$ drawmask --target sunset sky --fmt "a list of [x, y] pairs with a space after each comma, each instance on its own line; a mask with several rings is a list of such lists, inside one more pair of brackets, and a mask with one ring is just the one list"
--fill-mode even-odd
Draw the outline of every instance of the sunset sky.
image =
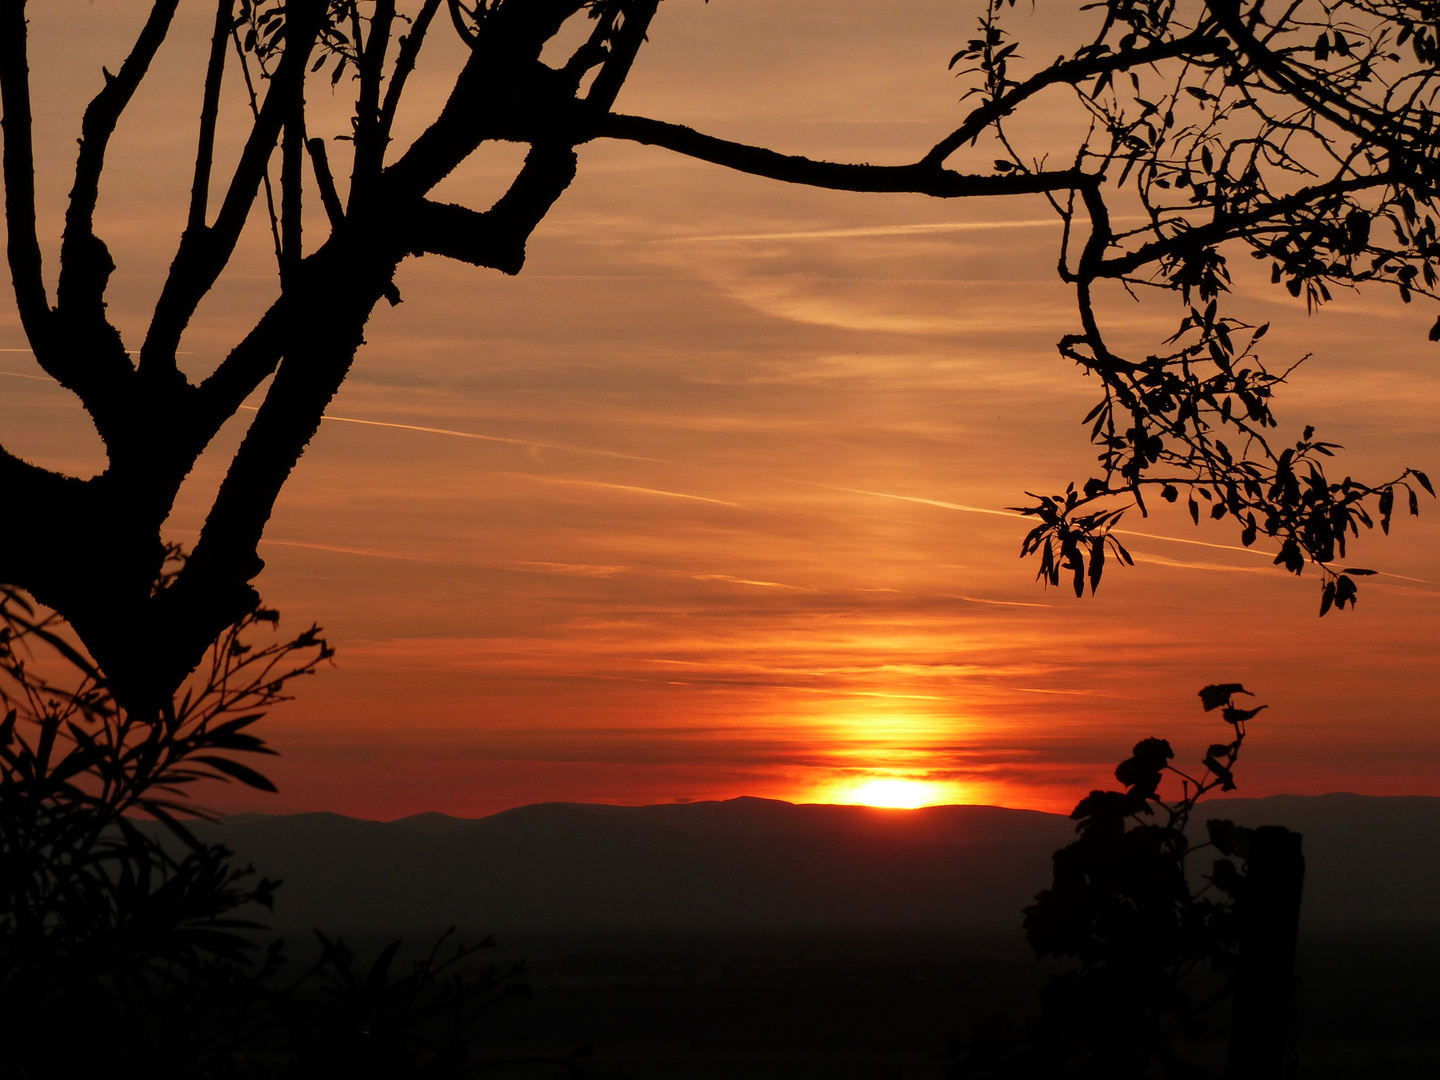
[[[1087, 475], [1094, 458], [1081, 424], [1096, 388], [1054, 350], [1076, 317], [1053, 269], [1059, 230], [1041, 199], [965, 203], [789, 188], [643, 147], [598, 143], [581, 148], [579, 177], [536, 233], [516, 279], [433, 257], [401, 268], [402, 306], [377, 312], [356, 366], [270, 522], [259, 589], [290, 631], [320, 622], [339, 654], [265, 721], [278, 797], [225, 787], [206, 794], [219, 809], [328, 810], [384, 819], [430, 809], [471, 816], [545, 799], [633, 803], [746, 796], [841, 802], [874, 780], [930, 780], [927, 799], [1067, 810], [1145, 735], [1167, 736], [1190, 761], [1226, 730], [1195, 698], [1205, 682], [1242, 681], [1271, 707], [1254, 722], [1239, 773], [1241, 793], [1440, 793], [1440, 504], [1352, 546], [1351, 563], [1387, 572], [1364, 583], [1358, 609], [1319, 619], [1316, 575], [1298, 581], [1239, 545], [1236, 529], [1165, 509], [1125, 526], [1136, 568], [1112, 568], [1094, 599], [1042, 588], [1017, 553], [1027, 524], [1003, 509]], [[881, 163], [912, 161], [959, 122], [963, 87], [945, 66], [972, 28], [977, 6], [952, 0], [666, 0], [617, 107], [812, 156]], [[1284, 431], [1310, 424], [1347, 449], [1337, 472], [1380, 479], [1412, 465], [1440, 475], [1440, 348], [1424, 340], [1435, 312], [1379, 295], [1345, 296], [1311, 318], [1281, 289], [1239, 277], [1236, 311], [1274, 324], [1265, 354], [1277, 367], [1313, 352], [1276, 405]], [[210, 4], [191, 0], [153, 78], [118, 131], [98, 226], [119, 262], [109, 310], [137, 342], [182, 224]], [[44, 236], [51, 275], [82, 105], [120, 61], [145, 6], [128, 0], [46, 0], [31, 5]], [[78, 405], [33, 364], [7, 291], [0, 307], [0, 443], [32, 460], [86, 476], [104, 466], [98, 439]], [[185, 340], [191, 376], [207, 372], [276, 291], [267, 231], [258, 226]], [[194, 475], [170, 524], [170, 539], [192, 542], [248, 414], [241, 413]], [[491, 147], [462, 168], [439, 194], [483, 208], [510, 181], [523, 148]], [[437, 107], [457, 48], [437, 23], [436, 56], [413, 89], [412, 126]], [[1170, 307], [1127, 307], [1116, 296], [1111, 309], [1140, 339], [1159, 342], [1179, 318]], [[1059, 108], [1019, 130], [1038, 146], [1074, 142]], [[1048, 0], [1039, 2], [1037, 63], [1059, 52]]]

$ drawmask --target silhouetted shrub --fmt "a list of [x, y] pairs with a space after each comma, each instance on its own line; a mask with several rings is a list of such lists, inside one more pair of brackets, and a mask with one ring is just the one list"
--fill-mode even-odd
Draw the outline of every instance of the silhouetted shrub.
[[[261, 624], [277, 625], [276, 613], [260, 608], [223, 635], [189, 686], [152, 716], [135, 715], [116, 702], [101, 671], [72, 643], [62, 619], [38, 612], [21, 593], [0, 586], [0, 1035], [4, 1077], [101, 1080], [280, 1077], [433, 1078], [469, 1076], [484, 1066], [470, 1043], [476, 1018], [499, 998], [522, 990], [520, 967], [479, 966], [477, 950], [441, 939], [427, 956], [400, 964], [396, 941], [364, 969], [343, 942], [320, 935], [321, 953], [314, 963], [295, 974], [278, 940], [265, 944], [263, 919], [278, 884], [234, 863], [230, 849], [197, 839], [184, 818], [206, 815], [184, 796], [201, 779], [230, 780], [273, 791], [271, 781], [233, 755], [273, 753], [249, 730], [295, 676], [310, 673], [332, 653], [316, 627], [290, 640], [256, 648], [249, 640]], [[551, 1072], [571, 1068], [569, 1062], [550, 1062]]]
[[[1245, 737], [1245, 724], [1263, 708], [1238, 709], [1234, 697], [1249, 693], [1237, 683], [1207, 686], [1199, 693], [1206, 711], [1220, 710], [1234, 737], [1209, 747], [1196, 777], [1174, 767], [1171, 744], [1155, 737], [1140, 741], [1114, 772], [1125, 790], [1091, 791], [1073, 810], [1079, 839], [1054, 854], [1053, 882], [1024, 913], [1025, 934], [1038, 958], [1070, 961], [1070, 966], [1052, 976], [1043, 990], [1038, 1022], [1019, 1033], [1001, 1024], [981, 1028], [956, 1052], [951, 1075], [959, 1080], [1060, 1077], [1100, 1080], [1188, 1080], [1206, 1075], [1183, 1052], [1207, 1034], [1207, 1017], [1228, 996], [1237, 943], [1236, 899], [1243, 892], [1250, 831], [1227, 821], [1208, 821], [1206, 842], [1194, 844], [1187, 830], [1199, 799], [1216, 788], [1234, 790], [1233, 770]], [[1219, 855], [1196, 889], [1190, 871], [1192, 857], [1211, 847]], [[1181, 798], [1167, 802], [1159, 792], [1167, 773], [1181, 782]]]

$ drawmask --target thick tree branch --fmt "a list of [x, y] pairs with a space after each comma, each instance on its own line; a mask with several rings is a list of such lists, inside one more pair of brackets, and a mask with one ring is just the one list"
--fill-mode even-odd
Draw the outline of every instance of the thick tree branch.
[[186, 229], [166, 279], [139, 357], [141, 376], [174, 378], [177, 374], [176, 354], [181, 336], [201, 299], [210, 291], [233, 252], [263, 180], [278, 137], [297, 95], [302, 92], [307, 68], [325, 9], [324, 0], [310, 0], [294, 4], [287, 24], [284, 50], [213, 225], [193, 232]]
[[306, 156], [305, 143], [304, 102], [302, 97], [292, 103], [290, 115], [285, 123], [281, 151], [280, 200], [280, 274], [282, 290], [291, 281], [303, 255], [303, 166]]
[[524, 264], [526, 242], [534, 229], [574, 178], [577, 158], [570, 146], [534, 146], [509, 190], [488, 211], [479, 212], [460, 206], [420, 200], [408, 223], [406, 246], [413, 252], [439, 254], [478, 266], [491, 267], [511, 275], [519, 273]]
[[310, 155], [314, 174], [324, 208], [332, 230], [337, 230], [343, 225], [345, 218], [344, 207], [340, 200], [329, 163], [324, 140], [320, 138], [313, 138], [306, 141], [306, 147]]
[[825, 162], [704, 135], [688, 127], [637, 116], [610, 114], [594, 123], [590, 136], [623, 139], [666, 149], [741, 172], [812, 187], [861, 192], [911, 192], [943, 198], [1027, 194], [1078, 189], [1098, 184], [1100, 177], [1076, 169], [979, 175], [957, 173], [929, 160], [901, 166], [885, 166]]
[[[459, 74], [452, 92], [436, 118], [397, 160], [384, 170], [387, 193], [405, 198], [422, 197], [477, 149], [487, 136], [495, 96], [488, 91], [499, 89], [505, 77], [503, 72], [487, 65], [479, 53], [472, 53]], [[352, 211], [358, 207], [356, 193], [352, 191], [347, 206]]]
[[0, 107], [3, 111], [3, 172], [5, 192], [8, 261], [20, 319], [38, 363], [55, 377], [51, 335], [52, 318], [43, 278], [41, 249], [38, 240], [35, 197], [35, 178], [30, 97], [25, 0], [0, 0]]
[[[509, 139], [533, 144], [571, 139], [568, 128], [577, 118], [573, 93], [562, 74], [539, 61], [544, 46], [566, 20], [585, 6], [584, 0], [534, 0], [530, 3], [498, 5], [484, 15], [484, 32], [473, 41], [470, 55], [438, 117], [385, 172], [385, 197], [409, 200], [426, 195], [487, 139]], [[357, 204], [352, 191], [350, 209]]]
[[131, 51], [116, 75], [105, 72], [105, 85], [85, 110], [74, 182], [65, 219], [57, 294], [57, 327], [68, 341], [57, 358], [58, 380], [78, 394], [104, 430], [109, 426], [97, 410], [104, 396], [133, 372], [119, 334], [105, 318], [104, 296], [114, 264], [105, 243], [94, 234], [94, 214], [109, 141], [169, 31], [179, 0], [157, 0]]
[[[179, 0], [157, 0], [131, 51], [117, 74], [104, 73], [105, 85], [87, 107], [83, 116], [75, 179], [70, 196], [65, 226], [65, 244], [80, 243], [93, 236], [93, 218], [108, 144], [123, 112], [128, 106], [167, 35]], [[60, 273], [60, 302], [64, 306], [68, 279], [86, 272], [71, 267], [69, 254], [62, 248], [62, 265]]]
[[382, 169], [388, 135], [383, 129], [383, 117], [381, 111], [381, 87], [395, 9], [394, 0], [377, 0], [371, 20], [371, 30], [358, 60], [359, 92], [356, 102], [353, 165], [351, 183], [352, 191], [377, 183]]
[[457, 34], [467, 45], [474, 46], [478, 37], [477, 33], [468, 26], [458, 0], [446, 0], [449, 13], [453, 26]]
[[[248, 582], [262, 567], [256, 549], [282, 486], [318, 428], [323, 411], [347, 374], [373, 306], [388, 291], [401, 251], [398, 245], [393, 259], [353, 250], [338, 236], [304, 261], [291, 285], [241, 345], [199, 389], [206, 431], [218, 426], [272, 370], [276, 376], [226, 476], [190, 561], [176, 584], [158, 600], [167, 610], [166, 622], [181, 639], [204, 644], [218, 611], [232, 618], [255, 598]], [[485, 214], [423, 202], [403, 225], [450, 249], [444, 253], [516, 273], [524, 260], [524, 241], [574, 177], [576, 157], [569, 145], [533, 147], [510, 190]]]
[[200, 383], [196, 393], [197, 428], [202, 438], [207, 442], [276, 368], [283, 354], [285, 325], [294, 301], [284, 296], [275, 301], [255, 325], [208, 377]]
[[54, 606], [54, 583], [75, 575], [75, 569], [63, 555], [73, 544], [74, 537], [85, 533], [83, 506], [88, 482], [58, 474], [31, 464], [0, 448], [0, 489], [8, 506], [23, 508], [28, 517], [26, 526], [0, 529], [0, 580], [28, 590], [44, 603]]
[[395, 66], [381, 106], [378, 137], [388, 145], [395, 116], [407, 81], [414, 68], [428, 29], [439, 7], [441, 0], [425, 0], [423, 7], [415, 18], [409, 34], [400, 36], [400, 47]]
[[599, 115], [610, 111], [629, 73], [658, 7], [658, 0], [638, 0], [621, 8], [623, 20], [619, 30], [613, 35], [608, 56], [601, 66], [585, 98], [585, 103]]
[[355, 251], [333, 239], [305, 260], [288, 295], [250, 335], [252, 356], [232, 355], [202, 393], [213, 394], [214, 418], [222, 421], [236, 395], [263, 370], [271, 349], [277, 345], [284, 358], [219, 490], [194, 551], [175, 583], [155, 598], [156, 624], [164, 639], [158, 663], [169, 667], [162, 677], [171, 682], [181, 679], [222, 629], [255, 606], [258, 598], [249, 581], [264, 568], [256, 549], [284, 483], [318, 429], [323, 412], [348, 373], [372, 309], [392, 279], [396, 263], [376, 259], [373, 251]]
[[208, 210], [209, 186], [213, 163], [215, 137], [228, 42], [233, 20], [234, 0], [217, 0], [216, 20], [213, 28], [202, 101], [200, 127], [189, 211], [186, 229], [199, 232], [205, 226]]

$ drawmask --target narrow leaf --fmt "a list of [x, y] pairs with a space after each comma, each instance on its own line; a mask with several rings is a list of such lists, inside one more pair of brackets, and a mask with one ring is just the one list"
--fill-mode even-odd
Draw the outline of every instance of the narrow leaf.
[[270, 780], [258, 772], [244, 765], [226, 758], [206, 755], [195, 757], [195, 761], [203, 763], [220, 772], [252, 788], [273, 793], [278, 790]]

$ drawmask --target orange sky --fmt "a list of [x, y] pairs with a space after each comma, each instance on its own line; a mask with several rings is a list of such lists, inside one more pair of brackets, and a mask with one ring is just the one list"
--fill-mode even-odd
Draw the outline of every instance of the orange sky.
[[[1052, 269], [1058, 233], [1038, 199], [968, 204], [788, 188], [639, 147], [585, 146], [578, 179], [534, 236], [526, 271], [514, 279], [433, 258], [401, 269], [402, 306], [378, 312], [353, 375], [283, 497], [267, 536], [261, 590], [292, 630], [319, 621], [339, 650], [337, 660], [267, 721], [279, 797], [210, 791], [221, 809], [325, 809], [383, 818], [429, 809], [472, 815], [545, 799], [638, 802], [745, 795], [827, 800], [878, 776], [932, 779], [937, 799], [1067, 809], [1144, 735], [1167, 735], [1187, 759], [1224, 733], [1194, 698], [1204, 682], [1242, 680], [1272, 707], [1254, 724], [1239, 776], [1243, 795], [1338, 790], [1440, 794], [1440, 507], [1353, 547], [1353, 561], [1392, 573], [1364, 584], [1358, 610], [1317, 620], [1318, 584], [1279, 573], [1221, 524], [1193, 528], [1181, 512], [1128, 522], [1136, 569], [1112, 569], [1094, 600], [1042, 589], [1016, 554], [1026, 526], [1002, 508], [1086, 474], [1092, 457], [1080, 425], [1094, 389], [1053, 348], [1074, 318]], [[798, 152], [874, 163], [910, 161], [958, 122], [960, 86], [945, 68], [975, 13], [953, 0], [666, 0], [619, 107]], [[1435, 314], [1378, 297], [1344, 298], [1311, 319], [1281, 290], [1241, 278], [1236, 311], [1273, 321], [1268, 358], [1315, 354], [1278, 403], [1282, 425], [1315, 424], [1359, 476], [1440, 467], [1440, 375], [1425, 333]], [[99, 224], [119, 262], [110, 311], [127, 335], [139, 336], [182, 220], [207, 4], [189, 2], [154, 82], [119, 129]], [[140, 5], [119, 0], [48, 0], [33, 6], [42, 192], [52, 263], [81, 107], [119, 57]], [[36, 461], [86, 474], [101, 466], [98, 440], [77, 407], [33, 365], [9, 303], [0, 310], [0, 442]], [[213, 364], [275, 290], [267, 236], [257, 228], [184, 344], [193, 375]], [[518, 149], [489, 149], [445, 184], [443, 197], [482, 206], [513, 176]], [[173, 539], [193, 539], [244, 414], [197, 471], [171, 523]], [[1168, 334], [1175, 315], [1114, 302], [1138, 341]], [[419, 123], [445, 86], [442, 62], [418, 80], [411, 122]], [[1040, 145], [1065, 137], [1062, 109], [1019, 134]]]

